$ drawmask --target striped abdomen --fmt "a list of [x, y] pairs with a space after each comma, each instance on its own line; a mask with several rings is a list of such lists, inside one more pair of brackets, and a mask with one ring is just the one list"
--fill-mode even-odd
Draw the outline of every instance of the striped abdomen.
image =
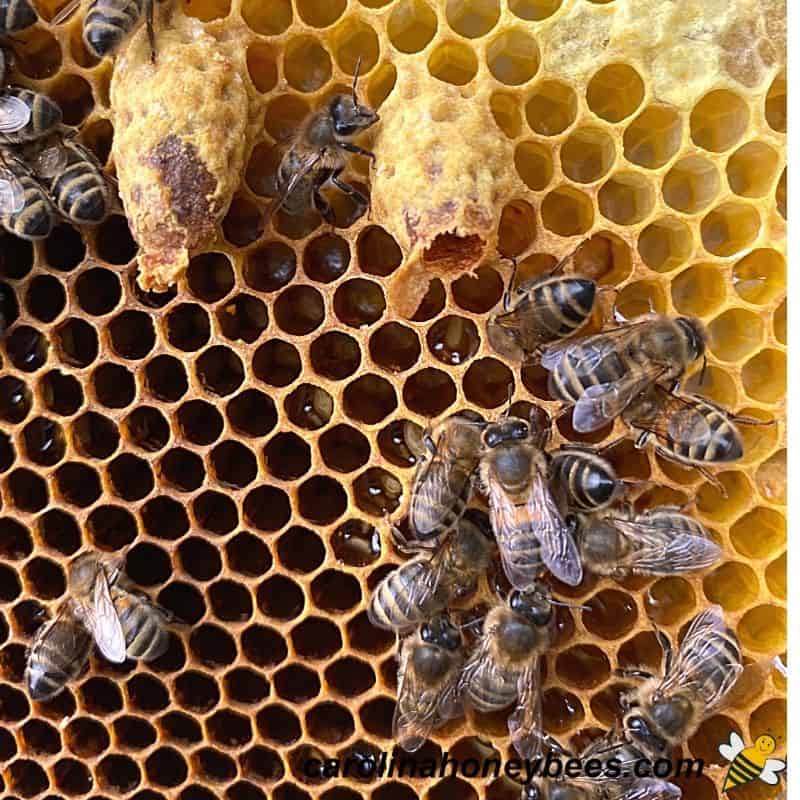
[[581, 511], [597, 511], [609, 505], [617, 496], [622, 486], [611, 464], [602, 457], [583, 449], [565, 447], [553, 453], [552, 466], [553, 478], [560, 483], [560, 488], [567, 493], [567, 502], [575, 509]]
[[729, 627], [722, 631], [712, 631], [705, 640], [702, 683], [699, 676], [694, 676], [696, 690], [705, 698], [714, 697], [724, 687], [731, 688], [733, 671], [737, 665], [742, 665], [742, 653], [736, 634]]
[[81, 623], [67, 614], [62, 614], [47, 623], [39, 629], [31, 645], [25, 670], [25, 683], [33, 700], [46, 700], [58, 693], [66, 684], [79, 676], [88, 661], [92, 640], [91, 635]]
[[165, 627], [165, 619], [162, 613], [147, 600], [133, 593], [114, 587], [111, 592], [117, 614], [125, 636], [127, 657], [139, 660], [151, 661], [162, 655], [167, 649], [169, 642], [169, 634]]
[[501, 710], [515, 701], [518, 695], [518, 676], [510, 671], [499, 669], [491, 660], [487, 659], [476, 672], [466, 688], [467, 701], [471, 708], [477, 711], [485, 713]]
[[20, 87], [14, 86], [3, 89], [3, 94], [15, 97], [23, 102], [30, 110], [30, 118], [25, 126], [18, 130], [12, 132], [0, 133], [0, 143], [19, 144], [33, 141], [50, 134], [58, 128], [62, 121], [62, 114], [59, 106], [46, 95]]
[[0, 216], [0, 224], [11, 233], [21, 238], [29, 240], [41, 239], [47, 237], [52, 230], [54, 222], [53, 208], [47, 195], [38, 182], [29, 175], [26, 170], [17, 167], [13, 162], [9, 162], [6, 166], [14, 175], [22, 187], [24, 194], [24, 205], [20, 211]]
[[558, 399], [575, 404], [588, 386], [616, 382], [629, 371], [631, 365], [625, 363], [617, 351], [608, 351], [605, 346], [599, 347], [590, 339], [569, 349], [550, 374], [549, 385], [551, 393]]
[[575, 278], [551, 277], [530, 288], [530, 300], [537, 309], [537, 322], [544, 340], [551, 341], [569, 336], [585, 323], [592, 311], [596, 293], [596, 285], [592, 280]]
[[722, 411], [713, 406], [695, 401], [692, 405], [688, 405], [674, 412], [670, 418], [667, 431], [666, 441], [656, 440], [655, 446], [658, 451], [687, 463], [701, 464], [716, 463], [727, 463], [741, 458], [743, 451], [741, 436], [733, 424]]
[[83, 37], [88, 49], [99, 58], [113, 53], [132, 30], [142, 15], [146, 0], [93, 0], [88, 11], [84, 22]]
[[374, 590], [368, 610], [368, 618], [373, 625], [387, 629], [404, 631], [430, 619], [432, 615], [445, 607], [447, 598], [442, 588], [431, 581], [431, 562], [425, 558], [417, 558], [403, 564], [384, 578]]
[[83, 155], [82, 151], [71, 145], [64, 145], [69, 149], [68, 163], [58, 175], [51, 182], [51, 193], [58, 209], [62, 214], [78, 225], [96, 225], [103, 221], [111, 211], [111, 198], [107, 182], [101, 171]]
[[656, 508], [644, 512], [637, 517], [641, 521], [654, 526], [705, 538], [708, 536], [705, 529], [698, 521], [674, 508]]
[[33, 8], [27, 0], [0, 0], [0, 35], [4, 35], [16, 32], [31, 26], [37, 21], [37, 14]]

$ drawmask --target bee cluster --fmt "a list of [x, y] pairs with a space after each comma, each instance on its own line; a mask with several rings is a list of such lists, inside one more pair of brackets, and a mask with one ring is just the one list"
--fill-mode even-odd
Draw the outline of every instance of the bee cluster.
[[[515, 706], [507, 721], [511, 740], [520, 757], [531, 758], [546, 745], [567, 752], [543, 733], [539, 661], [552, 642], [555, 605], [569, 605], [555, 599], [544, 573], [571, 587], [581, 583], [585, 570], [618, 579], [634, 576], [665, 576], [705, 569], [719, 560], [722, 551], [700, 523], [676, 506], [634, 511], [628, 487], [601, 450], [572, 444], [547, 452], [551, 420], [543, 409], [527, 403], [489, 422], [470, 410], [454, 414], [422, 435], [411, 424], [405, 428], [405, 444], [418, 460], [408, 515], [409, 535], [393, 527], [396, 546], [415, 556], [382, 579], [372, 595], [368, 615], [374, 625], [401, 633], [395, 735], [405, 750], [416, 751], [434, 729], [467, 711], [488, 713]], [[707, 469], [742, 457], [742, 439], [736, 423], [760, 423], [735, 416], [705, 399], [678, 391], [687, 370], [704, 355], [706, 334], [698, 319], [649, 315], [586, 337], [573, 335], [590, 319], [598, 289], [588, 277], [562, 275], [563, 262], [551, 273], [531, 279], [516, 289], [517, 299], [487, 323], [495, 348], [517, 355], [525, 364], [540, 363], [549, 373], [550, 394], [564, 403], [576, 431], [590, 433], [620, 418], [635, 436], [637, 449], [652, 445], [661, 457], [702, 471], [710, 482], [716, 480]], [[696, 615], [676, 655], [666, 634], [657, 633], [665, 658], [661, 677], [633, 669], [623, 675], [647, 681], [624, 699], [621, 723], [579, 755], [584, 759], [603, 754], [631, 767], [637, 759], [666, 757], [694, 734], [705, 717], [719, 706], [743, 669], [738, 638], [725, 624], [719, 605]], [[490, 580], [501, 599], [481, 617], [463, 607], [484, 574], [491, 569], [495, 546], [503, 569]], [[618, 796], [665, 798], [680, 792], [665, 781], [627, 779]], [[603, 797], [603, 783], [589, 783], [568, 797]], [[474, 484], [487, 499], [488, 514], [468, 507]], [[550, 788], [533, 786], [524, 791], [528, 799], [549, 795]], [[479, 623], [477, 637], [467, 631]]]

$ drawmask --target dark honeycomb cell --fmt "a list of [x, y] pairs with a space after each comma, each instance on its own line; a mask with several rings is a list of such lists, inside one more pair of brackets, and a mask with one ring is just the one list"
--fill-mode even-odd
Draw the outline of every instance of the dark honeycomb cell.
[[96, 399], [101, 404], [109, 408], [124, 408], [133, 402], [136, 392], [135, 381], [131, 372], [123, 366], [111, 363], [106, 363], [97, 367], [91, 378]]
[[[241, 639], [243, 651], [247, 659], [257, 666], [262, 667], [271, 666], [279, 663], [287, 657], [288, 653], [284, 637], [273, 629], [260, 625], [252, 625], [243, 632]], [[268, 613], [264, 608], [260, 589], [258, 595], [259, 606], [264, 613]], [[271, 588], [268, 583], [266, 593]], [[302, 594], [301, 596], [301, 609], [302, 607]]]
[[11, 279], [20, 279], [26, 276], [33, 267], [34, 259], [33, 246], [31, 242], [23, 240], [2, 231], [0, 236], [0, 276]]
[[301, 658], [314, 660], [327, 658], [340, 650], [342, 646], [342, 638], [338, 627], [331, 622], [320, 618], [308, 617], [291, 631], [291, 639], [295, 650]]
[[181, 432], [190, 442], [201, 445], [207, 445], [216, 441], [221, 434], [224, 426], [224, 421], [221, 414], [217, 408], [207, 401], [197, 399], [188, 401], [180, 406], [177, 412], [177, 419]]
[[273, 311], [276, 323], [285, 332], [294, 335], [304, 335], [312, 332], [322, 323], [324, 315], [324, 304], [322, 296], [317, 290], [309, 286], [292, 286], [282, 292], [274, 304]]
[[281, 387], [290, 385], [299, 375], [301, 370], [301, 360], [298, 350], [290, 343], [277, 339], [272, 339], [259, 347], [254, 354], [252, 362], [253, 372], [258, 379], [271, 386]]
[[353, 577], [337, 570], [328, 570], [315, 578], [311, 585], [311, 595], [317, 608], [336, 613], [350, 609], [361, 600], [361, 591], [357, 580]]
[[383, 378], [375, 375], [367, 374], [350, 383], [344, 390], [343, 401], [345, 413], [354, 420], [368, 424], [377, 424], [397, 408], [397, 397], [393, 385]]
[[334, 406], [333, 398], [322, 388], [309, 384], [302, 384], [285, 398], [284, 405], [290, 420], [297, 426], [310, 430], [315, 430], [327, 424], [333, 412]]
[[66, 444], [63, 430], [59, 424], [44, 417], [37, 417], [32, 420], [24, 427], [22, 431], [26, 454], [31, 461], [42, 466], [52, 466], [61, 461], [65, 454]]
[[332, 523], [346, 511], [348, 499], [346, 493], [341, 484], [328, 476], [315, 476], [304, 482], [298, 489], [299, 514], [314, 524], [325, 525]]
[[135, 761], [129, 756], [113, 754], [107, 756], [100, 761], [96, 768], [96, 774], [99, 784], [102, 789], [125, 794], [136, 788], [141, 783], [141, 772]]
[[[48, 340], [33, 328], [25, 325], [19, 325], [6, 335], [4, 342], [6, 352], [12, 364], [22, 372], [34, 372], [45, 364], [48, 354]], [[77, 350], [68, 351], [62, 348], [62, 359], [76, 366], [84, 366], [95, 359], [97, 352], [96, 333], [87, 325], [79, 321], [69, 321], [55, 331], [56, 343], [63, 348], [72, 347], [75, 343], [70, 334], [74, 331], [79, 336], [87, 331], [86, 340], [81, 343], [83, 347], [79, 354]]]
[[162, 548], [154, 544], [146, 542], [138, 542], [126, 555], [126, 571], [129, 577], [136, 583], [142, 586], [154, 586], [166, 582], [172, 574], [172, 569], [170, 557]]
[[[31, 404], [31, 393], [27, 386], [20, 379], [10, 376], [1, 376], [0, 381], [0, 419], [13, 424], [20, 422], [26, 417], [30, 410]], [[48, 379], [46, 375], [43, 383]]]
[[248, 389], [235, 397], [227, 404], [226, 414], [231, 425], [236, 431], [250, 437], [265, 436], [277, 423], [277, 414], [274, 403], [270, 397], [255, 389]]
[[128, 264], [136, 255], [138, 248], [131, 234], [126, 217], [119, 215], [112, 215], [98, 227], [95, 236], [95, 247], [99, 258], [109, 264], [120, 265]]
[[192, 759], [193, 767], [200, 777], [213, 782], [226, 782], [232, 780], [237, 774], [236, 763], [227, 755], [211, 747], [204, 747], [193, 754]]
[[29, 586], [33, 594], [47, 601], [62, 596], [66, 590], [66, 580], [61, 567], [48, 559], [40, 557], [35, 557], [26, 563], [23, 573], [24, 582]]
[[304, 599], [303, 592], [297, 584], [287, 577], [280, 575], [275, 575], [262, 583], [257, 589], [257, 602], [261, 611], [268, 616], [280, 619], [291, 619], [297, 616], [302, 610], [304, 606]]
[[399, 266], [402, 260], [402, 252], [393, 238], [382, 228], [378, 226], [369, 226], [360, 233], [357, 243], [357, 249], [359, 265], [364, 272], [384, 277], [390, 274]]
[[435, 278], [429, 282], [428, 288], [415, 313], [411, 321], [420, 322], [428, 321], [438, 315], [444, 307], [446, 302], [446, 294], [444, 286], [442, 282], [439, 278]]
[[33, 549], [33, 542], [29, 530], [19, 522], [9, 517], [2, 517], [0, 521], [0, 555], [3, 559], [20, 560], [30, 555]]
[[191, 716], [175, 711], [171, 711], [161, 717], [158, 723], [162, 734], [166, 739], [180, 744], [184, 746], [201, 742], [203, 735], [199, 722]]
[[175, 285], [163, 291], [151, 290], [143, 290], [138, 283], [138, 270], [130, 270], [127, 274], [127, 280], [130, 294], [144, 307], [154, 309], [160, 309], [168, 305], [177, 295], [177, 286]]
[[87, 313], [93, 316], [102, 316], [113, 310], [119, 304], [122, 294], [122, 290], [119, 278], [113, 271], [100, 267], [96, 267], [84, 271], [79, 275], [75, 283], [75, 290], [80, 307]]
[[116, 741], [125, 749], [140, 750], [147, 748], [157, 740], [157, 731], [149, 721], [137, 716], [125, 715], [114, 720], [113, 729]]
[[42, 792], [48, 788], [49, 782], [46, 772], [35, 760], [23, 759], [18, 759], [9, 766], [5, 774], [10, 790], [24, 797], [32, 797]]
[[67, 556], [71, 555], [78, 550], [81, 544], [81, 531], [75, 519], [69, 514], [59, 509], [50, 509], [38, 518], [37, 527], [39, 534], [46, 546]]
[[147, 406], [139, 406], [124, 420], [124, 428], [128, 439], [141, 449], [148, 452], [156, 452], [166, 445], [170, 437], [170, 429], [169, 424], [164, 416], [158, 409]]
[[[302, 744], [289, 753], [289, 765], [295, 779], [300, 782], [308, 784], [320, 784], [329, 779], [321, 771], [321, 762], [325, 756], [319, 748], [308, 744]], [[285, 783], [273, 792], [273, 798], [281, 797], [281, 800], [307, 800], [310, 796], [304, 791], [293, 784]], [[316, 767], [318, 763], [320, 767]]]
[[351, 766], [349, 776], [361, 783], [368, 783], [375, 780], [375, 771], [379, 761], [381, 752], [376, 745], [359, 739], [339, 754], [343, 761], [349, 759]]
[[512, 373], [506, 365], [493, 358], [484, 358], [472, 363], [464, 376], [463, 387], [465, 396], [468, 401], [484, 408], [498, 408], [507, 402], [514, 389], [514, 379]]
[[195, 361], [195, 369], [198, 379], [205, 389], [214, 395], [226, 396], [231, 394], [239, 388], [244, 380], [244, 367], [239, 356], [230, 349], [220, 345], [210, 347]]
[[88, 411], [83, 414], [72, 423], [71, 429], [73, 442], [80, 453], [90, 458], [105, 459], [112, 455], [116, 450], [119, 444], [119, 432], [114, 422], [106, 417], [94, 411]]
[[417, 462], [417, 456], [412, 453], [407, 446], [404, 432], [405, 426], [412, 426], [421, 436], [422, 428], [408, 420], [395, 420], [381, 430], [378, 436], [378, 445], [382, 456], [396, 466], [408, 468], [414, 466]]
[[378, 320], [383, 315], [386, 305], [383, 293], [379, 285], [371, 281], [361, 278], [353, 278], [340, 285], [335, 292], [333, 304], [335, 314], [342, 323], [354, 328], [361, 328], [369, 326]]
[[121, 710], [123, 706], [123, 699], [121, 691], [118, 685], [106, 677], [89, 677], [80, 687], [81, 704], [86, 711], [94, 715], [104, 716]]
[[[241, 771], [244, 776], [251, 778], [258, 783], [272, 783], [282, 779], [284, 775], [284, 769], [282, 760], [279, 754], [272, 749], [257, 745], [240, 756]], [[239, 800], [250, 800], [251, 795], [247, 798], [243, 795]]]
[[356, 429], [343, 423], [324, 432], [319, 441], [319, 447], [323, 460], [329, 468], [342, 472], [350, 472], [366, 464], [370, 454], [370, 445], [368, 439]]
[[270, 242], [252, 251], [247, 254], [244, 269], [244, 280], [249, 287], [260, 292], [274, 292], [284, 287], [294, 278], [296, 271], [296, 260], [294, 251], [282, 242]]
[[264, 215], [260, 208], [243, 196], [239, 195], [234, 197], [227, 214], [222, 222], [222, 227], [226, 240], [232, 244], [243, 247], [257, 240], [263, 232], [265, 221]]
[[16, 456], [14, 447], [11, 438], [7, 435], [1, 432], [0, 433], [0, 473], [7, 471], [13, 464]]
[[38, 601], [29, 599], [19, 602], [13, 609], [13, 618], [15, 627], [22, 633], [28, 636], [32, 636], [38, 629], [42, 625], [48, 620], [48, 615], [43, 607]]
[[21, 511], [36, 512], [44, 508], [48, 501], [48, 492], [46, 482], [34, 472], [21, 468], [15, 470], [9, 474], [6, 480], [6, 485], [11, 503]]
[[250, 450], [238, 442], [232, 441], [225, 441], [216, 446], [210, 453], [210, 461], [217, 481], [224, 486], [230, 487], [235, 489], [242, 488], [250, 483], [257, 477], [257, 465], [256, 458]]
[[4, 684], [0, 684], [0, 720], [7, 723], [13, 722], [17, 722], [26, 718], [30, 712], [30, 705], [24, 693], [20, 690]]
[[26, 305], [31, 315], [42, 322], [49, 323], [56, 319], [65, 307], [66, 301], [66, 294], [62, 284], [58, 279], [50, 275], [41, 275], [36, 277], [29, 283], [26, 300]]
[[287, 569], [301, 573], [313, 572], [325, 559], [325, 548], [320, 538], [314, 532], [300, 526], [292, 526], [278, 539], [277, 548], [278, 556], [281, 562]]
[[272, 558], [269, 550], [259, 538], [246, 531], [236, 534], [226, 545], [226, 554], [229, 567], [235, 571], [245, 575], [254, 576], [261, 575], [268, 571], [272, 564]]
[[327, 744], [338, 744], [350, 738], [354, 731], [354, 721], [350, 712], [345, 708], [333, 702], [325, 702], [314, 707], [306, 714], [306, 723], [308, 732], [312, 739]]
[[206, 787], [196, 784], [190, 784], [181, 791], [179, 795], [180, 800], [219, 800], [217, 795]]
[[347, 637], [352, 647], [360, 651], [375, 655], [382, 653], [395, 641], [394, 633], [374, 627], [369, 621], [365, 612], [361, 612], [347, 623]]
[[149, 713], [165, 709], [170, 703], [169, 693], [164, 685], [157, 679], [149, 675], [135, 675], [127, 682], [126, 689], [130, 704], [134, 710]]
[[367, 514], [384, 517], [393, 513], [399, 505], [402, 492], [402, 484], [390, 473], [379, 467], [372, 467], [360, 475], [353, 483], [353, 492], [357, 506]]
[[161, 747], [149, 755], [145, 762], [145, 771], [149, 780], [158, 786], [173, 787], [181, 785], [186, 779], [188, 775], [188, 766], [180, 752], [171, 747]]
[[291, 509], [288, 496], [281, 490], [275, 487], [267, 486], [262, 486], [250, 491], [244, 500], [243, 507], [245, 518], [257, 529], [269, 532], [277, 531], [287, 523], [291, 516]]
[[[392, 781], [383, 784], [376, 789], [373, 796], [376, 800], [415, 800], [417, 794], [407, 785], [396, 781]], [[519, 790], [517, 787], [515, 795], [519, 795]], [[342, 800], [347, 800], [343, 797]]]
[[181, 542], [178, 548], [178, 554], [181, 566], [194, 580], [203, 581], [211, 580], [218, 575], [222, 568], [221, 558], [218, 549], [204, 539], [197, 537], [190, 537]]
[[451, 377], [444, 371], [431, 367], [427, 367], [411, 375], [406, 381], [403, 388], [403, 398], [408, 408], [413, 411], [427, 417], [435, 417], [442, 413], [456, 401], [456, 387]]
[[223, 666], [232, 663], [236, 657], [236, 645], [232, 636], [222, 628], [214, 624], [204, 623], [192, 632], [189, 643], [190, 648], [197, 659], [202, 663], [212, 667]]
[[193, 352], [202, 348], [208, 343], [210, 336], [210, 322], [207, 312], [200, 306], [193, 303], [183, 303], [172, 308], [166, 316], [166, 335], [169, 342], [178, 349], [187, 352]]
[[232, 670], [224, 677], [224, 684], [226, 695], [235, 702], [249, 705], [260, 702], [270, 696], [270, 685], [262, 675], [250, 669], [241, 667]]
[[426, 337], [428, 346], [432, 354], [441, 362], [450, 366], [456, 366], [464, 363], [475, 355], [480, 345], [480, 340], [475, 323], [462, 317], [449, 315], [438, 320], [429, 330]]
[[73, 226], [66, 224], [60, 224], [55, 227], [50, 235], [44, 242], [45, 258], [48, 265], [59, 271], [68, 272], [75, 268], [84, 260], [86, 253], [86, 246], [80, 233]]
[[273, 677], [273, 681], [276, 693], [279, 697], [292, 703], [301, 704], [315, 697], [320, 693], [321, 687], [319, 678], [315, 672], [299, 664], [292, 664], [276, 672]]
[[112, 348], [120, 357], [131, 360], [141, 359], [151, 351], [155, 344], [155, 330], [150, 315], [142, 311], [128, 310], [121, 313], [110, 321], [107, 329], [110, 335]]
[[396, 322], [390, 322], [380, 328], [370, 337], [369, 346], [370, 355], [375, 363], [383, 368], [392, 372], [399, 372], [409, 369], [418, 361], [421, 351], [418, 335], [411, 328]]
[[545, 691], [542, 698], [543, 719], [547, 730], [553, 731], [556, 735], [561, 734], [577, 726], [583, 721], [585, 714], [583, 707], [578, 697], [571, 693], [557, 688], [552, 688]]
[[136, 537], [137, 529], [135, 518], [128, 510], [120, 506], [102, 505], [93, 509], [88, 516], [86, 526], [92, 543], [100, 549], [106, 551], [118, 551], [131, 544]]
[[217, 317], [222, 334], [229, 340], [240, 340], [250, 344], [257, 340], [263, 331], [267, 328], [269, 321], [267, 307], [260, 299], [247, 294], [241, 294], [232, 298], [219, 307], [217, 311]]
[[157, 399], [167, 402], [174, 402], [180, 399], [188, 389], [188, 382], [184, 365], [177, 359], [168, 355], [160, 355], [148, 362], [145, 368], [145, 383], [150, 393]]
[[108, 465], [108, 473], [114, 492], [124, 500], [133, 501], [140, 500], [147, 496], [154, 488], [155, 480], [150, 464], [144, 459], [129, 453], [123, 453], [114, 458]]
[[245, 621], [251, 617], [253, 612], [252, 600], [249, 590], [240, 584], [229, 580], [221, 580], [209, 587], [209, 599], [214, 613], [220, 620], [238, 622]]
[[20, 682], [24, 679], [24, 674], [27, 658], [27, 648], [22, 644], [9, 644], [4, 647], [0, 653], [0, 674], [7, 680], [11, 682]]
[[357, 343], [351, 336], [335, 330], [322, 335], [313, 341], [310, 348], [311, 365], [316, 372], [324, 377], [334, 380], [341, 380], [353, 374], [357, 369], [361, 360], [361, 353]]
[[345, 657], [326, 668], [325, 679], [328, 686], [335, 692], [346, 698], [357, 696], [365, 692], [373, 686], [376, 680], [374, 671], [369, 664], [353, 657]]
[[185, 448], [177, 447], [167, 452], [163, 457], [160, 463], [160, 473], [163, 478], [178, 490], [182, 492], [190, 492], [200, 487], [205, 479], [205, 471], [202, 459], [196, 454]]
[[324, 234], [317, 237], [307, 244], [303, 253], [303, 267], [306, 274], [311, 280], [323, 283], [329, 283], [338, 279], [347, 271], [350, 261], [350, 251], [347, 242], [339, 236], [332, 234]]
[[392, 738], [392, 721], [395, 709], [395, 701], [385, 697], [379, 697], [365, 703], [359, 710], [360, 719], [366, 731], [379, 738], [386, 739]]
[[468, 311], [481, 314], [486, 312], [495, 306], [501, 298], [504, 288], [503, 278], [494, 270], [488, 267], [481, 267], [473, 273], [467, 273], [456, 280], [452, 285], [453, 298], [457, 305]]
[[189, 290], [195, 297], [207, 303], [213, 303], [223, 298], [234, 286], [234, 272], [228, 257], [221, 253], [210, 252], [197, 255], [191, 259], [187, 272], [187, 282]]
[[338, 527], [331, 537], [331, 545], [338, 560], [347, 565], [360, 567], [370, 564], [380, 556], [381, 549], [380, 536], [377, 530], [370, 524], [362, 520], [353, 520], [347, 521]]
[[182, 504], [172, 498], [161, 496], [147, 501], [142, 507], [140, 512], [143, 525], [145, 530], [149, 535], [166, 540], [174, 540], [179, 538], [189, 531], [190, 523], [186, 510]]
[[587, 602], [588, 610], [583, 611], [582, 617], [585, 627], [594, 634], [604, 639], [615, 639], [629, 632], [637, 620], [637, 611], [635, 603], [630, 596], [620, 591], [612, 589], [607, 589], [598, 593]]
[[[14, 736], [12, 732], [2, 728], [0, 731], [0, 762], [5, 763], [15, 756], [17, 752], [17, 746]], [[0, 783], [0, 787], [2, 787], [2, 783]]]
[[294, 480], [307, 472], [311, 465], [311, 449], [308, 443], [294, 433], [284, 433], [274, 436], [265, 447], [263, 453], [265, 462], [270, 473], [281, 480]]

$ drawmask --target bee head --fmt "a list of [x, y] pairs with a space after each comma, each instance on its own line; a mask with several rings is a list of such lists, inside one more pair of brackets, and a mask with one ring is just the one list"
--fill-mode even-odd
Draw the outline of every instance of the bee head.
[[485, 430], [483, 437], [484, 443], [487, 447], [492, 448], [506, 441], [518, 441], [527, 439], [530, 434], [530, 428], [529, 423], [524, 420], [517, 418], [509, 418], [497, 423], [489, 425]]
[[652, 732], [645, 718], [639, 715], [635, 715], [626, 720], [627, 731], [634, 742], [638, 741], [644, 743], [647, 748], [654, 751], [659, 752], [665, 749], [667, 745], [663, 739]]
[[379, 118], [378, 114], [368, 106], [359, 103], [357, 93], [357, 84], [361, 62], [360, 56], [355, 69], [351, 94], [340, 94], [333, 97], [330, 107], [330, 111], [334, 126], [337, 135], [343, 137], [351, 137], [373, 125]]
[[548, 624], [552, 618], [553, 608], [549, 590], [543, 585], [539, 584], [532, 590], [524, 592], [517, 590], [513, 591], [509, 599], [509, 605], [512, 610], [529, 620], [536, 626], [543, 626]]
[[701, 357], [705, 351], [707, 335], [703, 325], [698, 319], [687, 317], [680, 317], [676, 321], [684, 333], [686, 338], [690, 354], [693, 360]]
[[69, 584], [73, 587], [91, 587], [95, 580], [100, 564], [94, 553], [88, 552], [80, 555], [73, 560], [69, 567]]
[[420, 635], [423, 641], [429, 644], [433, 644], [439, 646], [448, 651], [456, 651], [461, 647], [462, 643], [461, 635], [459, 631], [447, 617], [439, 616], [422, 625]]

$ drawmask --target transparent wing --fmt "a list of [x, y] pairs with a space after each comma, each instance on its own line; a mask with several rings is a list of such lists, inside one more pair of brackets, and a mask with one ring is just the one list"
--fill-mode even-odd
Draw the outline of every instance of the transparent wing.
[[23, 186], [13, 173], [0, 167], [0, 215], [9, 215], [18, 213], [24, 207], [25, 199], [25, 195]]
[[12, 134], [24, 128], [30, 120], [31, 116], [31, 110], [29, 106], [19, 98], [11, 95], [0, 95], [0, 134]]
[[673, 442], [688, 445], [702, 444], [710, 439], [712, 432], [704, 412], [705, 401], [689, 396], [679, 396], [659, 388], [649, 399], [658, 403], [658, 413], [654, 418], [649, 411], [641, 417], [637, 417], [636, 408], [632, 407], [627, 416], [627, 421], [636, 427], [646, 430], [665, 443]]
[[516, 708], [508, 719], [508, 727], [512, 742], [519, 756], [524, 759], [533, 759], [539, 754], [542, 748], [542, 704], [540, 682], [539, 659], [535, 658], [522, 672], [518, 681], [518, 700]]
[[740, 647], [734, 634], [727, 629], [721, 607], [716, 604], [697, 615], [692, 622], [680, 647], [672, 667], [661, 683], [659, 689], [664, 694], [691, 684], [703, 695], [708, 710], [715, 706], [731, 688], [743, 670]]
[[778, 773], [784, 771], [788, 765], [781, 759], [768, 758], [759, 777], [764, 782], [771, 785], [777, 785], [780, 779]]
[[655, 526], [639, 519], [627, 520], [615, 518], [613, 525], [631, 541], [634, 546], [629, 556], [622, 561], [619, 566], [641, 574], [668, 575], [704, 569], [716, 562], [721, 556], [721, 548], [712, 540], [705, 536], [675, 527]]
[[567, 342], [562, 342], [551, 345], [544, 349], [541, 355], [540, 363], [543, 368], [548, 371], [553, 371], [569, 351], [573, 349], [576, 343], [572, 340]]
[[635, 785], [628, 789], [620, 796], [619, 800], [676, 800], [682, 796], [680, 788], [669, 782], [653, 778], [637, 779]]
[[573, 410], [573, 426], [577, 432], [590, 432], [598, 429], [611, 422], [620, 415], [636, 396], [651, 386], [666, 369], [661, 365], [654, 364], [641, 369], [632, 370], [616, 381], [589, 386], [577, 401]]
[[59, 145], [54, 145], [45, 148], [37, 154], [34, 160], [34, 169], [39, 176], [46, 178], [51, 178], [58, 174], [67, 164], [68, 156], [67, 149]]
[[91, 633], [100, 651], [106, 659], [115, 663], [122, 663], [126, 656], [126, 646], [124, 634], [112, 600], [104, 572], [100, 570], [94, 584], [92, 608], [85, 609], [84, 622]]
[[280, 196], [275, 200], [271, 209], [271, 215], [274, 216], [304, 177], [311, 171], [322, 158], [322, 154], [318, 152], [306, 157], [300, 164], [298, 168], [293, 174]]
[[581, 582], [583, 574], [581, 558], [577, 545], [573, 538], [569, 527], [563, 518], [550, 491], [545, 475], [535, 475], [531, 482], [531, 520], [534, 534], [540, 543], [542, 560], [553, 575], [564, 583], [574, 586]]
[[745, 749], [745, 744], [740, 735], [734, 731], [731, 731], [729, 743], [723, 743], [718, 748], [718, 752], [727, 760], [732, 762], [740, 752]]

